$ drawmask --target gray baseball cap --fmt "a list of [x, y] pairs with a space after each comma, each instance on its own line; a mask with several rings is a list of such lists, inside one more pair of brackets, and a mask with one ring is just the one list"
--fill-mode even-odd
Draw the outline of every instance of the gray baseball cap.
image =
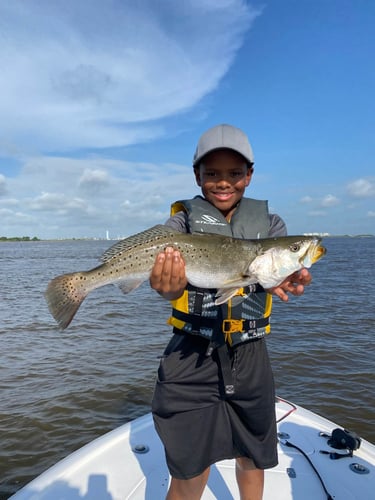
[[233, 150], [242, 155], [250, 165], [254, 163], [254, 157], [252, 149], [246, 134], [241, 130], [230, 125], [225, 124], [221, 124], [207, 130], [200, 138], [194, 155], [193, 162], [194, 167], [198, 164], [205, 155], [218, 149], [225, 148]]

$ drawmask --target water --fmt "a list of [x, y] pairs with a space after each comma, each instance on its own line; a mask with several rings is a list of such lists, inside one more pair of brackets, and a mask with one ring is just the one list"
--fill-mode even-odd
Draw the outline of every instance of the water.
[[[146, 285], [125, 296], [115, 287], [105, 287], [92, 293], [82, 306], [68, 330], [60, 333], [48, 311], [43, 296], [48, 280], [61, 273], [95, 267], [100, 255], [109, 245], [106, 241], [73, 241], [69, 242], [21, 242], [0, 244], [1, 287], [0, 292], [0, 336], [1, 346], [0, 389], [0, 499], [4, 499], [55, 462], [96, 437], [124, 423], [149, 411], [158, 359], [171, 333], [165, 323], [170, 306]], [[302, 297], [292, 298], [287, 305], [275, 298], [272, 328], [268, 343], [274, 369], [278, 394], [310, 409], [360, 434], [364, 438], [375, 443], [374, 416], [374, 360], [373, 338], [375, 327], [375, 269], [375, 238], [327, 238], [324, 242], [328, 250], [327, 256], [313, 267], [313, 283]]]

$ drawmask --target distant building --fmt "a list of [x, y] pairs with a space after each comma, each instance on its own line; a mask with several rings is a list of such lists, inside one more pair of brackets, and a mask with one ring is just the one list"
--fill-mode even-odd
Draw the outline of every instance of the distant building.
[[323, 233], [319, 232], [313, 232], [309, 233], [303, 233], [304, 236], [311, 236], [326, 237], [330, 236], [330, 233], [326, 232]]

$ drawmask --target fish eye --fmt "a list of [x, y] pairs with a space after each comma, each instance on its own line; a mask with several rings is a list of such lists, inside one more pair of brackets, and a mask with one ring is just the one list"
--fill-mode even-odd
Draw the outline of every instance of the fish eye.
[[290, 245], [290, 251], [294, 252], [294, 253], [299, 251], [301, 247], [302, 246], [298, 243], [293, 243], [295, 244]]

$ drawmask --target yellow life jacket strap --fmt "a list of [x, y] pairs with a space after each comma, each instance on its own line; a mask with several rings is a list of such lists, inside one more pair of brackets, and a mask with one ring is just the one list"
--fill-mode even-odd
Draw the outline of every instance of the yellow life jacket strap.
[[171, 300], [171, 304], [173, 309], [172, 316], [168, 319], [167, 324], [168, 324], [180, 330], [182, 330], [186, 323], [184, 320], [177, 318], [176, 312], [184, 311], [188, 312], [188, 301], [189, 293], [187, 289], [185, 289], [183, 295], [177, 299], [172, 301]]
[[182, 202], [176, 202], [172, 204], [170, 212], [171, 216], [173, 216], [177, 213], [182, 211], [186, 213], [186, 209]]

